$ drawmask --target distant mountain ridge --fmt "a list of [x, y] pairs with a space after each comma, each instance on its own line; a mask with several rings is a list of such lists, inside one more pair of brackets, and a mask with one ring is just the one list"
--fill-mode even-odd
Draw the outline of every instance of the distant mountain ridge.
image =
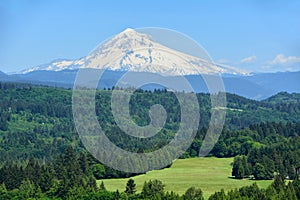
[[260, 73], [245, 77], [246, 79], [259, 85], [263, 87], [265, 87], [275, 91], [276, 91], [299, 92], [300, 88], [300, 71], [296, 72], [287, 72], [267, 73]]
[[0, 77], [5, 76], [7, 76], [4, 72], [0, 71]]
[[[300, 93], [300, 86], [299, 82], [300, 78], [300, 72], [282, 72], [284, 73], [262, 74], [255, 74], [251, 76], [238, 76], [240, 75], [223, 76], [224, 87], [226, 92], [233, 93], [244, 97], [258, 100], [265, 99], [280, 92], [287, 92], [291, 93], [295, 92]], [[63, 70], [61, 71], [34, 71], [26, 74], [0, 75], [0, 81], [20, 82], [37, 84], [61, 87], [72, 88], [77, 74], [78, 70]], [[99, 84], [99, 88], [112, 88], [116, 83], [126, 72], [122, 71], [118, 71], [106, 70], [101, 79]], [[185, 75], [186, 79], [190, 82], [195, 92], [208, 92], [205, 82], [200, 75]], [[176, 79], [176, 77], [164, 77], [170, 80]], [[135, 72], [138, 78], [140, 72]], [[277, 84], [281, 87], [276, 88]], [[275, 79], [277, 83], [273, 83]], [[126, 86], [134, 86], [130, 84]], [[151, 76], [153, 73], [149, 73]]]

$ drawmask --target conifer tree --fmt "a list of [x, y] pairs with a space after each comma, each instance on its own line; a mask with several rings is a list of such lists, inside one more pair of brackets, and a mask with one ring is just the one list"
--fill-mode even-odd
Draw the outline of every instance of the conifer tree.
[[103, 181], [101, 181], [100, 188], [100, 190], [104, 190], [105, 192], [106, 189]]
[[128, 195], [134, 194], [136, 191], [136, 185], [133, 179], [129, 179], [126, 185], [126, 188], [125, 193]]

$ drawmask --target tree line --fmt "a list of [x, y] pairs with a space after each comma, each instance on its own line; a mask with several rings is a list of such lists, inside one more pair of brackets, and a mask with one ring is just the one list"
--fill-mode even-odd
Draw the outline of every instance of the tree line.
[[[184, 194], [180, 195], [173, 191], [165, 191], [165, 185], [159, 180], [149, 180], [144, 182], [141, 192], [137, 192], [135, 181], [129, 178], [123, 191], [107, 191], [103, 182], [98, 186], [94, 177], [91, 176], [92, 170], [88, 165], [87, 159], [81, 154], [77, 155], [72, 147], [68, 147], [63, 155], [59, 157], [54, 165], [50, 164], [40, 164], [33, 159], [30, 159], [27, 165], [22, 167], [17, 164], [4, 166], [0, 170], [1, 174], [0, 181], [0, 198], [3, 199], [102, 199], [109, 200], [146, 199], [169, 200], [204, 200], [202, 189], [193, 187], [188, 188]], [[256, 183], [226, 192], [223, 189], [212, 194], [208, 200], [232, 200], [230, 199], [257, 200], [282, 199], [296, 200], [300, 198], [300, 180], [298, 179], [287, 183], [281, 175], [277, 175], [271, 185], [265, 189], [259, 188]], [[244, 156], [241, 161], [245, 163]]]

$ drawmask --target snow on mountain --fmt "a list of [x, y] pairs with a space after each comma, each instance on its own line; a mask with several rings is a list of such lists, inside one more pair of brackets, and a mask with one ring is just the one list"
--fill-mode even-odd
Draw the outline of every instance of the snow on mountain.
[[25, 74], [30, 72], [42, 70], [51, 71], [60, 71], [68, 69], [72, 70], [73, 69], [77, 69], [83, 66], [85, 57], [80, 59], [75, 60], [61, 59], [57, 59], [53, 61], [50, 63], [44, 64], [31, 68], [21, 71], [22, 74]]
[[67, 69], [87, 68], [106, 69], [118, 71], [148, 72], [171, 76], [183, 75], [204, 74], [224, 73], [229, 74], [247, 74], [247, 72], [234, 68], [234, 67], [215, 64], [206, 60], [177, 51], [163, 45], [155, 41], [149, 35], [145, 34], [139, 33], [132, 29], [127, 29], [102, 44], [93, 51], [88, 56], [75, 60], [56, 60], [50, 63], [31, 68], [23, 71], [22, 73], [26, 73], [38, 70], [42, 70], [59, 71]]

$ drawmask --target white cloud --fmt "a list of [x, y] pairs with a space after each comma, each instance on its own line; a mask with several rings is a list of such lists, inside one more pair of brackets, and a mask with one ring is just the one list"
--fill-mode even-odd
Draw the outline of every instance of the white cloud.
[[267, 72], [275, 72], [282, 71], [280, 72], [287, 71], [299, 71], [300, 69], [300, 57], [292, 56], [286, 56], [283, 54], [277, 54], [274, 59], [265, 63], [261, 66], [259, 67], [262, 71]]
[[289, 64], [296, 63], [300, 62], [300, 57], [292, 56], [285, 57], [285, 55], [283, 54], [279, 54], [269, 63], [274, 65], [279, 64], [286, 64], [291, 63]]
[[243, 63], [251, 63], [255, 61], [257, 57], [254, 55], [252, 56], [251, 56], [244, 58], [239, 62]]

